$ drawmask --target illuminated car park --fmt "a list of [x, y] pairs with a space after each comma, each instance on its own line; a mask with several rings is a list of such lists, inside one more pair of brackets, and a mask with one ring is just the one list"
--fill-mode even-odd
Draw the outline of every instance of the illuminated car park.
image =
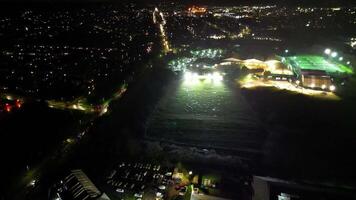
[[169, 61], [168, 66], [171, 70], [176, 71], [186, 71], [184, 70], [190, 67], [209, 67], [208, 64], [196, 63], [201, 59], [210, 59], [212, 60], [221, 58], [224, 55], [225, 51], [221, 49], [213, 49], [212, 48], [208, 49], [194, 50], [190, 51], [190, 56], [184, 57], [182, 57]]
[[125, 199], [131, 199], [133, 196], [135, 199], [144, 198], [148, 195], [149, 196], [153, 194], [156, 195], [159, 191], [159, 198], [165, 196], [166, 185], [168, 176], [166, 175], [168, 172], [159, 165], [148, 163], [134, 163], [122, 162], [113, 169], [108, 177], [106, 177], [106, 181], [107, 185], [111, 187], [115, 192], [117, 194], [115, 195]]

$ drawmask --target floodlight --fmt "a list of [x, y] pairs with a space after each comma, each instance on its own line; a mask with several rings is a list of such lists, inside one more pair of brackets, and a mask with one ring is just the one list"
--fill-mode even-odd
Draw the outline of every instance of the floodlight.
[[329, 87], [330, 91], [335, 91], [336, 87], [333, 85], [332, 85]]
[[327, 48], [328, 49], [325, 49], [324, 53], [328, 55], [331, 53], [331, 49]]
[[332, 51], [331, 56], [334, 58], [338, 55], [337, 52], [333, 52]]

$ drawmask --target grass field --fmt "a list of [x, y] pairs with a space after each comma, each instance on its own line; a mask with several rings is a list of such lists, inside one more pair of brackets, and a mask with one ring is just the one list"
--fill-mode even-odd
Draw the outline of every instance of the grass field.
[[323, 70], [327, 72], [328, 73], [340, 73], [353, 74], [353, 72], [352, 68], [343, 64], [333, 61], [327, 59], [321, 56], [307, 55], [303, 55], [299, 56], [285, 57], [285, 62], [295, 68], [299, 68], [305, 70]]

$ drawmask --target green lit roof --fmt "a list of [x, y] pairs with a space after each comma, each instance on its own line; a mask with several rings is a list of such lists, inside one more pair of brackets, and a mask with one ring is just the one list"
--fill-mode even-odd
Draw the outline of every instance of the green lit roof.
[[344, 64], [335, 61], [330, 59], [325, 58], [321, 56], [309, 55], [301, 55], [299, 56], [283, 57], [286, 58], [281, 60], [285, 62], [293, 67], [297, 67], [304, 70], [323, 70], [327, 72], [328, 73], [343, 73], [352, 74], [353, 72], [352, 68]]

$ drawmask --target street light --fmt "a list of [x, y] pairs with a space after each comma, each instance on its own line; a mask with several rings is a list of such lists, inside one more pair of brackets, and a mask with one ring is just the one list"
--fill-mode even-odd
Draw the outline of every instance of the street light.
[[290, 51], [287, 49], [286, 48], [285, 53], [288, 53]]
[[324, 53], [328, 55], [331, 53], [331, 49], [327, 48], [328, 49], [325, 49]]
[[333, 85], [332, 85], [329, 87], [330, 91], [335, 91], [336, 87]]
[[334, 58], [338, 55], [337, 52], [333, 52], [332, 51], [331, 56]]

